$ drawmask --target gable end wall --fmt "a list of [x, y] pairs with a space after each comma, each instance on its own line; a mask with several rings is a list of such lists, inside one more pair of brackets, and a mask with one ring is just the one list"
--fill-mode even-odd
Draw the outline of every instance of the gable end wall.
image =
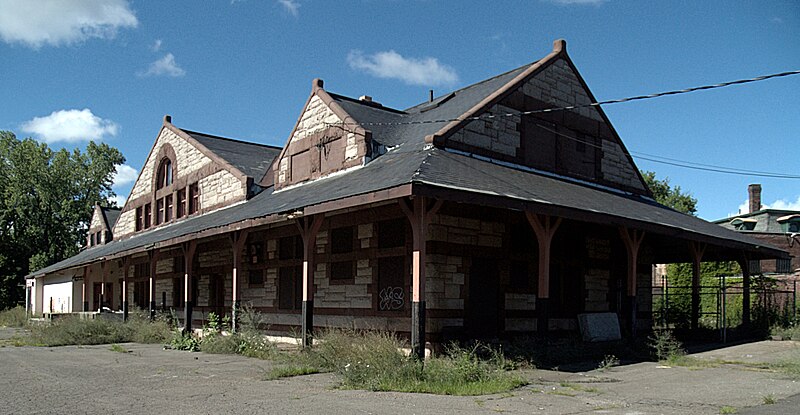
[[[446, 139], [453, 147], [506, 161], [527, 165], [524, 153], [525, 142], [532, 141], [534, 135], [550, 135], [549, 140], [560, 140], [557, 144], [563, 149], [574, 147], [573, 142], [562, 136], [558, 136], [537, 127], [525, 132], [523, 117], [515, 115], [508, 117], [502, 115], [526, 110], [590, 104], [593, 100], [566, 59], [558, 59], [543, 69], [505, 98], [485, 111], [483, 115], [499, 115], [491, 119], [470, 121]], [[596, 108], [586, 107], [573, 110], [534, 114], [533, 118], [539, 123], [552, 123], [562, 134], [573, 136], [579, 131], [593, 137], [599, 145], [596, 157], [573, 154], [557, 162], [565, 171], [555, 171], [560, 174], [566, 174], [580, 179], [597, 181], [601, 184], [639, 192], [646, 191], [633, 165], [618, 142], [613, 130]], [[580, 156], [587, 157], [598, 166], [595, 173], [584, 171], [570, 172], [570, 163], [579, 168], [583, 162], [571, 158]], [[588, 155], [595, 152], [590, 147]]]
[[169, 144], [175, 152], [175, 190], [193, 182], [198, 181], [200, 196], [200, 212], [205, 213], [245, 199], [247, 195], [246, 183], [242, 183], [238, 177], [221, 167], [192, 144], [175, 133], [168, 128], [163, 128], [149, 156], [144, 165], [113, 231], [115, 238], [127, 237], [135, 232], [136, 207], [141, 206], [148, 202], [152, 203], [152, 208], [155, 213], [155, 196], [153, 190], [153, 177], [159, 161], [159, 156], [162, 146]]

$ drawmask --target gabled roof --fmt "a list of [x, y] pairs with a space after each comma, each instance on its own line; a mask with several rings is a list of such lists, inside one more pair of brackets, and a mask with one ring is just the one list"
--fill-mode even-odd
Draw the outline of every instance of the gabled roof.
[[[665, 235], [708, 241], [730, 248], [743, 249], [759, 255], [784, 257], [786, 253], [738, 233], [660, 205], [651, 199], [547, 173], [477, 158], [431, 145], [425, 138], [443, 130], [440, 120], [463, 119], [528, 71], [551, 57], [552, 53], [544, 59], [444, 95], [434, 100], [401, 111], [322, 91], [324, 95], [338, 105], [336, 110], [354, 120], [372, 133], [372, 140], [389, 147], [388, 151], [359, 168], [274, 191], [269, 188], [245, 202], [148, 231], [89, 250], [33, 273], [29, 277], [87, 264], [109, 256], [146, 249], [219, 228], [245, 227], [254, 221], [278, 215], [352, 197], [374, 194], [402, 188], [437, 189], [443, 192], [478, 194], [487, 198], [502, 199], [505, 207], [516, 209], [537, 209], [600, 223], [636, 226]], [[266, 167], [243, 153], [248, 143], [181, 130], [186, 135], [232, 165], [241, 165], [240, 170], [257, 172]], [[263, 147], [262, 152], [278, 155], [279, 149]], [[321, 80], [313, 83], [321, 90]]]
[[[384, 107], [377, 107], [371, 104], [358, 100], [331, 93], [331, 97], [357, 122], [362, 123], [365, 129], [372, 131], [373, 135], [373, 140], [388, 147], [392, 147], [413, 141], [424, 141], [425, 137], [435, 133], [441, 129], [443, 123], [435, 120], [450, 120], [459, 117], [501, 87], [509, 82], [531, 65], [523, 66], [452, 92], [445, 94], [430, 102], [424, 102], [402, 111]], [[400, 125], [396, 123], [405, 123]]]
[[247, 176], [259, 180], [266, 173], [275, 157], [280, 153], [281, 148], [279, 147], [243, 141], [189, 130], [181, 128], [180, 130], [187, 134], [210, 151], [240, 171]]
[[114, 226], [119, 218], [121, 212], [121, 208], [107, 207], [101, 207], [102, 212], [107, 226], [110, 231]]

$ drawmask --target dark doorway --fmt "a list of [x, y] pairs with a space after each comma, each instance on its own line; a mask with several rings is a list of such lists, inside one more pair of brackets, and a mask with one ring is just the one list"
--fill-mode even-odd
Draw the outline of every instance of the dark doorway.
[[499, 276], [497, 259], [473, 258], [469, 273], [469, 294], [466, 311], [465, 328], [469, 336], [475, 338], [489, 338], [496, 337], [500, 329], [499, 324], [499, 300], [498, 296]]

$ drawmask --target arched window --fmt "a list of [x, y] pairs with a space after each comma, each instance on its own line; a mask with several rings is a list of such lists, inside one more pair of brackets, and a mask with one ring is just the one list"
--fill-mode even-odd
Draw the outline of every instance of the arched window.
[[157, 172], [157, 189], [163, 188], [172, 184], [173, 180], [173, 172], [172, 161], [168, 158], [165, 157], [160, 163]]

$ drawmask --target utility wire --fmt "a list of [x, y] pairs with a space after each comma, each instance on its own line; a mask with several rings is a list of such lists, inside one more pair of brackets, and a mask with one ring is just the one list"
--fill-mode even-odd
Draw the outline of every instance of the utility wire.
[[[653, 162], [691, 169], [728, 174], [752, 176], [785, 179], [800, 179], [800, 175], [793, 175], [780, 173], [741, 169], [730, 167], [706, 164], [686, 161], [638, 152], [631, 151], [630, 154], [640, 159], [647, 160]], [[603, 147], [579, 138], [568, 135], [538, 123], [534, 125], [558, 136], [599, 149]]]
[[[487, 114], [471, 117], [464, 118], [465, 121], [484, 120], [489, 119], [527, 115], [585, 108], [596, 107], [604, 105], [659, 98], [659, 97], [683, 94], [698, 91], [722, 88], [734, 85], [739, 85], [800, 74], [800, 70], [793, 70], [754, 77], [750, 78], [693, 87], [677, 90], [667, 91], [644, 95], [594, 102], [586, 104], [547, 108], [541, 109], [499, 114]], [[347, 122], [327, 123], [331, 125], [387, 126], [408, 125], [441, 123], [457, 121], [461, 121], [461, 118], [447, 118], [441, 119], [408, 121], [386, 122]]]
[[[651, 99], [667, 96], [684, 94], [698, 91], [722, 88], [735, 85], [739, 85], [800, 74], [800, 70], [793, 70], [714, 84], [705, 85], [630, 97], [593, 102], [586, 104], [557, 107], [499, 114], [485, 114], [477, 116], [464, 118], [463, 121], [471, 121], [528, 115], [593, 107], [598, 107], [605, 105]], [[691, 169], [729, 174], [786, 179], [800, 179], [799, 175], [750, 170], [692, 162], [638, 152], [629, 152], [635, 157], [653, 162]], [[345, 122], [329, 123], [329, 125], [389, 126], [428, 124], [462, 121], [461, 117], [441, 119], [393, 122]], [[562, 137], [597, 148], [602, 149], [602, 147], [584, 140], [564, 134], [537, 123], [535, 125]]]

